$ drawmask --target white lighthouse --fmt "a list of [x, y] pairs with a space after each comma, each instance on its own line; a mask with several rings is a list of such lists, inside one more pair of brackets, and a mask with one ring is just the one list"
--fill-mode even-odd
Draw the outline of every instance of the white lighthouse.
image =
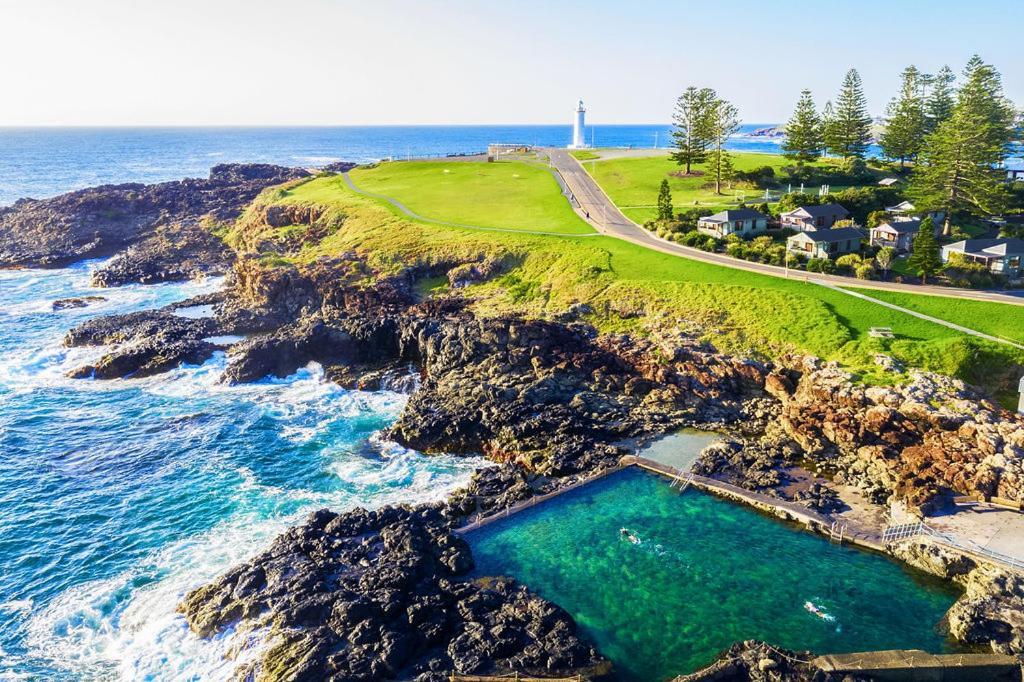
[[585, 114], [586, 110], [581, 98], [576, 109], [573, 130], [573, 138], [570, 148], [579, 149], [585, 147]]

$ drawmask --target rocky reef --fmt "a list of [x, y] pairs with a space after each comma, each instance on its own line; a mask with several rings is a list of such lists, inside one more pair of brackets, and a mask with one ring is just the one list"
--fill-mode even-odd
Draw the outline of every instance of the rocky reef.
[[274, 633], [260, 656], [249, 668], [238, 671], [239, 679], [348, 680], [410, 679], [442, 682], [453, 671], [461, 674], [519, 672], [543, 676], [585, 672], [600, 674], [610, 666], [592, 647], [579, 639], [573, 619], [561, 609], [508, 579], [471, 581], [466, 578], [474, 563], [467, 543], [453, 532], [439, 507], [423, 505], [413, 509], [390, 507], [375, 511], [357, 509], [340, 515], [323, 509], [310, 515], [306, 522], [278, 537], [269, 549], [211, 583], [187, 595], [179, 608], [195, 633], [204, 637], [241, 622], [247, 628], [265, 628]]
[[0, 267], [56, 267], [88, 258], [118, 256], [95, 274], [95, 284], [105, 287], [132, 282], [148, 283], [191, 278], [204, 274], [221, 274], [229, 268], [234, 256], [210, 231], [209, 226], [232, 220], [265, 188], [309, 175], [307, 171], [262, 164], [227, 164], [215, 166], [207, 179], [190, 179], [149, 185], [134, 183], [93, 187], [42, 200], [22, 199], [0, 210]]

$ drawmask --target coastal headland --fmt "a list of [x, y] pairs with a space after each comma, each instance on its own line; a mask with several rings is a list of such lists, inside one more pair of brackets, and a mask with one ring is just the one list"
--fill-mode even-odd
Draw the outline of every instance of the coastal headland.
[[[216, 167], [208, 180], [96, 188], [0, 210], [0, 265], [51, 267], [98, 255], [113, 257], [95, 283], [107, 287], [228, 273], [224, 291], [154, 311], [95, 319], [68, 332], [67, 346], [107, 346], [104, 356], [72, 372], [78, 378], [130, 380], [199, 362], [225, 350], [230, 362], [220, 381], [237, 383], [290, 374], [314, 361], [342, 386], [409, 391], [409, 401], [386, 437], [422, 453], [483, 454], [494, 464], [477, 471], [468, 487], [433, 505], [316, 512], [248, 561], [183, 596], [179, 610], [197, 637], [250, 634], [262, 643], [258, 655], [241, 664], [237, 676], [265, 680], [448, 679], [456, 675], [612, 676], [615, 667], [581, 632], [570, 614], [511, 578], [474, 579], [472, 550], [457, 528], [615, 468], [645, 442], [686, 427], [722, 433], [724, 441], [705, 450], [694, 469], [703, 477], [788, 505], [799, 504], [829, 519], [853, 512], [867, 525], [895, 509], [915, 520], [947, 512], [956, 498], [1024, 502], [1024, 418], [1006, 409], [1004, 401], [1024, 366], [1024, 353], [819, 287], [746, 273], [650, 251], [578, 228], [560, 236], [513, 230], [516, 225], [541, 223], [565, 208], [553, 201], [486, 231], [463, 224], [495, 217], [464, 214], [442, 217], [462, 226], [412, 220], [388, 202], [355, 193], [340, 174], [347, 165], [319, 172], [264, 166]], [[913, 536], [882, 544], [900, 562], [958, 584], [964, 591], [945, 619], [952, 640], [1008, 656], [1024, 656], [1024, 579], [1013, 565]], [[834, 679], [808, 656], [752, 641], [738, 643], [704, 679]], [[558, 185], [546, 175], [512, 178], [515, 167], [505, 167], [497, 181], [519, 180], [562, 201]], [[182, 317], [177, 309], [212, 305], [212, 317]], [[892, 327], [898, 338], [880, 340], [867, 334], [870, 326]], [[445, 201], [426, 189], [413, 197], [427, 208]], [[974, 302], [997, 315], [1021, 315], [998, 303]], [[385, 183], [386, 167], [358, 170]]]

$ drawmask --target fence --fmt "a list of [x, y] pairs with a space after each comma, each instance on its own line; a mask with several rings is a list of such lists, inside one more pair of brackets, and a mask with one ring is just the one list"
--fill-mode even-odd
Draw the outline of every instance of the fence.
[[924, 536], [959, 550], [987, 558], [1024, 572], [1024, 560], [995, 551], [981, 545], [976, 542], [945, 533], [933, 528], [922, 522], [891, 525], [883, 531], [883, 539], [885, 543], [897, 542], [919, 536]]

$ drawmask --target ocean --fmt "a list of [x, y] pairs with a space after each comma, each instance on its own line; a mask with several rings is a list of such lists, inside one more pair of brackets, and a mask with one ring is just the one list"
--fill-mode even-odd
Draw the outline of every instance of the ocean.
[[[0, 207], [23, 197], [45, 198], [73, 190], [101, 184], [129, 182], [151, 183], [190, 177], [206, 177], [211, 166], [227, 162], [261, 162], [292, 166], [321, 166], [339, 160], [366, 162], [384, 159], [480, 152], [491, 142], [516, 142], [548, 146], [565, 146], [571, 139], [570, 125], [512, 125], [504, 126], [394, 126], [240, 128], [0, 128]], [[596, 125], [588, 127], [587, 140], [601, 146], [665, 147], [670, 141], [670, 125]], [[772, 124], [744, 125], [729, 146], [739, 151], [778, 152], [778, 138], [752, 137], [751, 132]]]

